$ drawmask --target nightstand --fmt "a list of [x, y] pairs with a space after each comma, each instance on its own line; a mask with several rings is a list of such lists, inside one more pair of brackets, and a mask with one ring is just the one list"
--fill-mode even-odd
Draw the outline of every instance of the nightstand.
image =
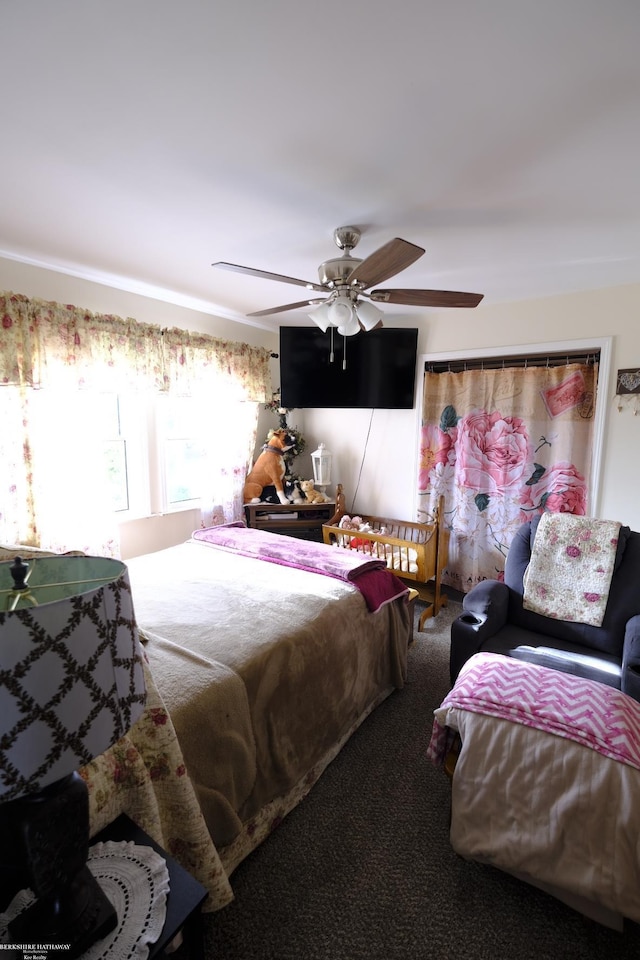
[[250, 527], [322, 542], [322, 526], [330, 521], [336, 512], [336, 503], [332, 501], [327, 503], [303, 504], [270, 504], [264, 502], [244, 505], [246, 523]]
[[203, 939], [201, 909], [203, 903], [207, 896], [207, 889], [195, 879], [130, 819], [125, 815], [121, 815], [92, 839], [92, 843], [111, 841], [132, 841], [139, 845], [150, 846], [165, 860], [169, 874], [170, 890], [167, 898], [165, 923], [161, 934], [156, 943], [150, 946], [148, 960], [160, 956], [181, 930], [183, 934], [185, 948], [192, 960], [203, 960]]

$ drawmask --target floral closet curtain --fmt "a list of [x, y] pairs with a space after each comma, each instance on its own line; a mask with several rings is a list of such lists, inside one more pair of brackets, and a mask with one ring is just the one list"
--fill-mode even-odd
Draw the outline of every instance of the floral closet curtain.
[[546, 511], [587, 515], [598, 366], [594, 363], [433, 373], [425, 371], [419, 468], [419, 520], [432, 513], [441, 494], [445, 497], [446, 520], [450, 531], [449, 561], [442, 581], [465, 593], [483, 579], [502, 579], [507, 550], [518, 527], [533, 516]]

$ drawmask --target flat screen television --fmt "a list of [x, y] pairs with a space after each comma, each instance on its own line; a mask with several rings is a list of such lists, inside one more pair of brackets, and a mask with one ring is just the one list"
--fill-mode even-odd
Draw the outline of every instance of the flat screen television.
[[324, 333], [316, 326], [280, 328], [280, 368], [281, 402], [285, 408], [363, 408], [412, 409], [414, 405], [418, 330], [414, 328], [382, 328], [345, 338], [333, 331], [333, 362], [331, 362], [331, 329]]

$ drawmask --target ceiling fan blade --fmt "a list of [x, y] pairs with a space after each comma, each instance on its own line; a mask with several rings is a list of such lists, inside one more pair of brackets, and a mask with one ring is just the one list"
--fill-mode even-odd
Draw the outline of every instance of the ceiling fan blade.
[[308, 307], [324, 301], [313, 299], [307, 299], [302, 301], [288, 304], [247, 314], [248, 317], [256, 317], [267, 316], [295, 309]]
[[313, 282], [303, 280], [239, 265], [223, 262], [216, 262], [211, 265], [218, 268], [259, 278], [273, 280], [303, 286], [309, 289], [326, 292], [325, 287]]
[[438, 307], [476, 307], [483, 298], [483, 294], [436, 290], [404, 289], [378, 289], [371, 292], [368, 296], [375, 302], [381, 302], [415, 306]]
[[353, 269], [346, 281], [351, 284], [356, 281], [366, 288], [381, 282], [395, 275], [409, 266], [425, 253], [424, 249], [399, 238], [395, 238], [376, 250]]

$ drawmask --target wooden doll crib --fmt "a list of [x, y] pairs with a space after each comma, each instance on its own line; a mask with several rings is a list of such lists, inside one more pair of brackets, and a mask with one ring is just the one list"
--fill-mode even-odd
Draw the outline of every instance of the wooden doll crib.
[[435, 513], [429, 522], [420, 523], [369, 515], [358, 515], [371, 528], [363, 531], [346, 529], [338, 525], [345, 512], [344, 499], [339, 488], [336, 498], [338, 510], [328, 523], [322, 526], [323, 539], [326, 544], [357, 551], [386, 561], [388, 568], [411, 587], [417, 590], [419, 598], [428, 605], [420, 618], [419, 629], [421, 630], [426, 619], [439, 613], [440, 608], [447, 604], [447, 596], [441, 590], [441, 575], [447, 562], [449, 533], [444, 524], [444, 498], [440, 497]]

